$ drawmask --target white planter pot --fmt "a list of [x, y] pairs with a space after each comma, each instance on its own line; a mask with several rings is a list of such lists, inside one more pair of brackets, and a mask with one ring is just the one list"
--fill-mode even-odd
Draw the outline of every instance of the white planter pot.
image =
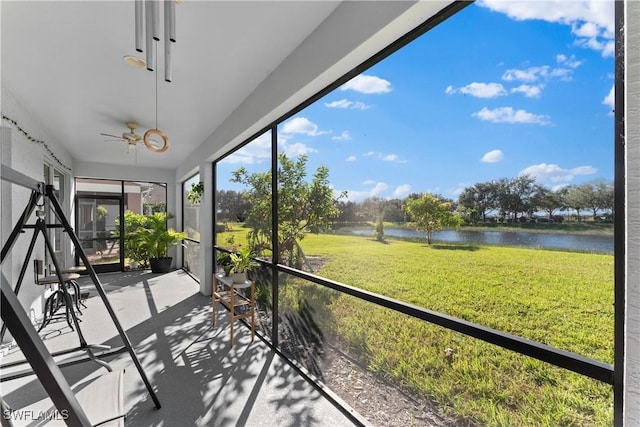
[[247, 280], [247, 276], [246, 272], [234, 272], [232, 276], [232, 279], [234, 283], [238, 283], [239, 284], [243, 283]]

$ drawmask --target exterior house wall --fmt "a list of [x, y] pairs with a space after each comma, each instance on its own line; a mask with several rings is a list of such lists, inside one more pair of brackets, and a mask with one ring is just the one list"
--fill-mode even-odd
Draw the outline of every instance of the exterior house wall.
[[[3, 116], [13, 120], [15, 124], [3, 118], [1, 123], [2, 135], [2, 164], [11, 168], [38, 181], [44, 181], [44, 162], [48, 163], [65, 174], [65, 194], [72, 194], [71, 179], [73, 175], [71, 156], [55, 141], [50, 136], [44, 124], [38, 123], [10, 92], [3, 87], [1, 108]], [[19, 299], [33, 322], [39, 322], [42, 318], [45, 288], [36, 285], [32, 266], [34, 259], [44, 260], [44, 239], [40, 236], [36, 242], [19, 294]], [[29, 189], [2, 181], [1, 215], [2, 219], [2, 240], [3, 246], [15, 224], [27, 205], [31, 193]], [[15, 288], [33, 233], [28, 230], [19, 236], [10, 253], [2, 265], [2, 273], [10, 284]], [[68, 265], [72, 258], [70, 252], [70, 241], [63, 239], [64, 264]], [[63, 208], [68, 218], [71, 212], [70, 196], [63, 202]], [[45, 142], [47, 147], [40, 143], [29, 140], [28, 135], [33, 139]], [[32, 215], [28, 223], [35, 223], [35, 215]], [[4, 339], [6, 341], [10, 339], [8, 332]]]

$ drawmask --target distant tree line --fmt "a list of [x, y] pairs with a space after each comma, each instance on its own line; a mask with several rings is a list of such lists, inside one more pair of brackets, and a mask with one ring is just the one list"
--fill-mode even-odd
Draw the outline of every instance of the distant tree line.
[[[612, 218], [614, 207], [614, 198], [613, 183], [602, 180], [597, 180], [579, 185], [572, 185], [553, 190], [536, 182], [535, 178], [528, 175], [521, 175], [514, 178], [503, 178], [476, 184], [465, 188], [455, 201], [439, 195], [435, 195], [441, 202], [449, 204], [451, 211], [462, 217], [467, 225], [494, 220], [506, 222], [514, 222], [525, 219], [531, 219], [543, 212], [546, 220], [562, 221], [564, 217], [559, 213], [571, 211], [580, 222], [588, 211], [595, 222], [603, 218]], [[369, 198], [361, 202], [343, 201], [338, 202], [339, 217], [335, 220], [340, 223], [353, 223], [379, 221], [382, 217], [384, 221], [400, 223], [411, 222], [412, 218], [406, 208], [409, 201], [421, 198], [422, 194], [413, 193], [404, 199], [384, 199], [377, 197]]]
[[548, 220], [561, 219], [557, 212], [575, 211], [578, 221], [581, 221], [581, 213], [590, 212], [594, 220], [598, 220], [598, 214], [603, 213], [612, 217], [614, 206], [614, 198], [613, 183], [602, 180], [598, 180], [579, 185], [572, 185], [553, 190], [536, 182], [535, 178], [528, 175], [523, 175], [510, 179], [505, 178], [476, 184], [464, 189], [458, 198], [458, 210], [466, 219], [470, 223], [485, 222], [489, 213], [495, 213], [500, 221], [514, 222], [522, 218], [532, 218], [537, 212], [544, 212]]
[[[597, 180], [579, 185], [570, 185], [554, 190], [538, 183], [531, 175], [521, 175], [514, 178], [503, 178], [480, 183], [464, 188], [456, 200], [449, 199], [441, 195], [433, 195], [448, 206], [452, 212], [463, 218], [466, 224], [473, 224], [490, 221], [515, 222], [531, 218], [544, 213], [540, 218], [551, 221], [562, 221], [566, 215], [560, 213], [571, 212], [581, 222], [587, 214], [595, 221], [612, 219], [614, 207], [614, 194], [612, 181]], [[358, 202], [341, 199], [336, 200], [337, 215], [332, 220], [333, 224], [381, 222], [405, 223], [414, 221], [407, 209], [408, 202], [423, 197], [421, 193], [413, 193], [405, 198], [386, 199], [374, 196]], [[251, 210], [251, 204], [241, 192], [218, 190], [216, 196], [218, 221], [244, 221]]]

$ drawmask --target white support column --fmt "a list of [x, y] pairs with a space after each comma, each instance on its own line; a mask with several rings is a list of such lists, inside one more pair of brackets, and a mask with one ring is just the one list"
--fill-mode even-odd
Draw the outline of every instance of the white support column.
[[640, 426], [640, 1], [625, 1], [625, 106], [626, 182], [626, 334], [624, 382], [624, 426]]
[[200, 229], [200, 255], [201, 259], [200, 278], [200, 292], [207, 296], [211, 295], [212, 289], [213, 267], [213, 249], [212, 244], [215, 227], [213, 215], [213, 191], [212, 187], [213, 179], [213, 166], [211, 162], [207, 162], [200, 164], [200, 178], [204, 185], [204, 189], [202, 201], [200, 207], [199, 223]]

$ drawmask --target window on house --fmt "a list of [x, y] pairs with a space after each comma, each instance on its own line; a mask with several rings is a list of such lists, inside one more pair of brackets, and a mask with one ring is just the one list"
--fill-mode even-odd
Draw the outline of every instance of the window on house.
[[[60, 204], [64, 210], [65, 194], [65, 174], [53, 166], [45, 163], [43, 169], [45, 185], [53, 185], [55, 194]], [[61, 266], [65, 266], [64, 251], [61, 228], [51, 228], [48, 233], [51, 244], [53, 248], [56, 260]], [[45, 220], [48, 224], [60, 224], [60, 221], [48, 204], [45, 204], [46, 215]], [[45, 253], [45, 265], [52, 265], [52, 261], [47, 250]]]

